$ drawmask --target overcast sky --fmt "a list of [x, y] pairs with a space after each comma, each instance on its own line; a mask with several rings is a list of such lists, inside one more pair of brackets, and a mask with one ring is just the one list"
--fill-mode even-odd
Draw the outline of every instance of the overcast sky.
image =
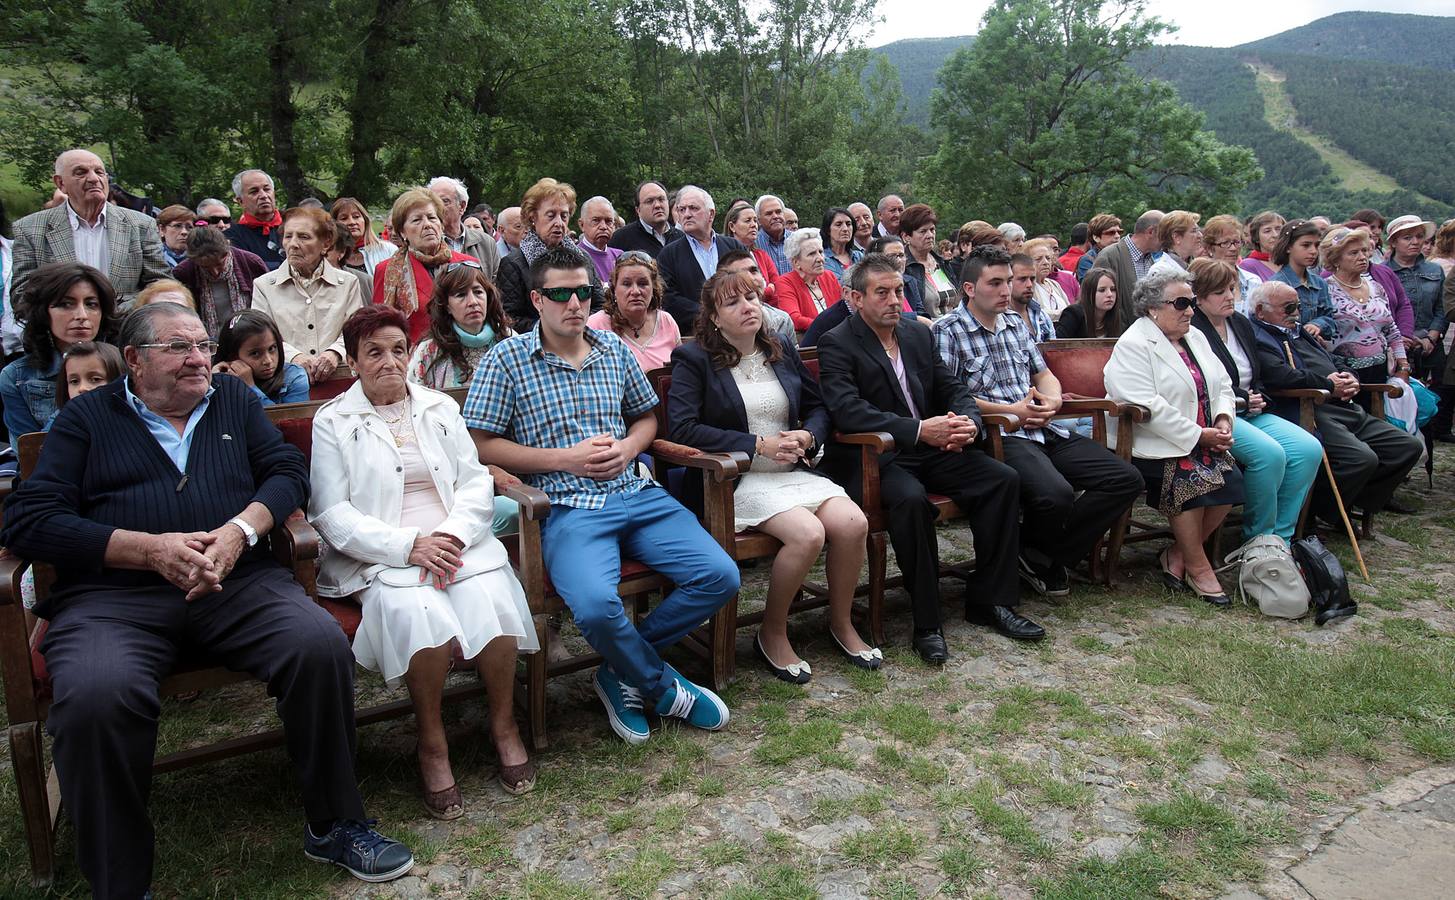
[[[1209, 46], [1231, 46], [1265, 37], [1337, 12], [1375, 7], [1369, 0], [1287, 0], [1277, 3], [1266, 0], [1220, 0], [1216, 2], [1187, 3], [1170, 0], [1147, 0], [1149, 12], [1179, 27], [1172, 42]], [[879, 10], [885, 21], [878, 26], [867, 44], [877, 46], [904, 38], [957, 36], [976, 33], [985, 10], [991, 5], [987, 0], [880, 0]], [[1378, 11], [1441, 15], [1451, 14], [1451, 0], [1389, 0], [1378, 5]]]

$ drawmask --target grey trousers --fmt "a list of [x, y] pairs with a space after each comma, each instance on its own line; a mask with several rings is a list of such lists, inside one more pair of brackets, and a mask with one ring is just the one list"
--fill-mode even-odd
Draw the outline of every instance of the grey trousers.
[[[1418, 460], [1423, 448], [1422, 441], [1381, 419], [1377, 419], [1355, 404], [1331, 400], [1315, 409], [1315, 421], [1345, 505], [1372, 512], [1381, 511]], [[1338, 513], [1321, 466], [1314, 494], [1314, 511], [1326, 519], [1338, 521]]]

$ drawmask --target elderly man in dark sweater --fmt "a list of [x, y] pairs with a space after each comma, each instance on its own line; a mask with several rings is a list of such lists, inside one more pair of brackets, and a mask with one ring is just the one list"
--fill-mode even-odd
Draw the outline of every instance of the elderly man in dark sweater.
[[130, 376], [69, 402], [48, 436], [37, 469], [7, 502], [1, 544], [24, 557], [57, 565], [55, 588], [34, 611], [51, 623], [42, 647], [55, 689], [49, 719], [62, 795], [75, 824], [79, 865], [98, 899], [145, 897], [153, 869], [154, 836], [146, 809], [160, 708], [159, 683], [182, 655], [196, 655], [265, 680], [284, 723], [306, 810], [305, 853], [312, 860], [339, 864], [366, 881], [385, 881], [405, 873], [413, 862], [410, 850], [369, 828], [353, 772], [355, 741], [351, 650], [340, 628], [270, 556], [259, 538], [307, 501], [307, 468], [302, 452], [287, 444], [242, 381], [209, 373], [213, 344], [194, 312], [176, 304], [158, 303], [133, 311], [120, 336]]

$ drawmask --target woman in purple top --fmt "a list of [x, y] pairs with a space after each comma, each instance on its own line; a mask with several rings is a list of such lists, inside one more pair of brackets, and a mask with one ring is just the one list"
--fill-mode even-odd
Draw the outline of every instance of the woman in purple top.
[[1372, 250], [1369, 234], [1363, 230], [1338, 226], [1329, 230], [1320, 243], [1321, 260], [1331, 273], [1328, 284], [1339, 336], [1330, 351], [1336, 362], [1354, 371], [1362, 383], [1386, 383], [1391, 370], [1401, 378], [1408, 379], [1410, 369], [1403, 338], [1396, 325], [1383, 289], [1366, 274]]
[[1256, 215], [1247, 223], [1248, 239], [1251, 249], [1250, 254], [1238, 264], [1239, 268], [1256, 276], [1263, 281], [1270, 281], [1277, 268], [1271, 264], [1271, 253], [1285, 222], [1284, 218], [1276, 212], [1269, 210]]

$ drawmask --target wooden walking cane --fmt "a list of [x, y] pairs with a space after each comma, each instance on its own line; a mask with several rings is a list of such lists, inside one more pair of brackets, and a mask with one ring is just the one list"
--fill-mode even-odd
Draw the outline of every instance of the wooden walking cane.
[[1362, 575], [1367, 584], [1373, 585], [1367, 570], [1358, 541], [1344, 505], [1326, 453], [1321, 451], [1324, 469], [1335, 498], [1336, 505], [1350, 541]]
[[[1350, 521], [1334, 476], [1326, 451], [1321, 446], [1321, 454], [1324, 470], [1334, 496], [1338, 510], [1358, 563], [1361, 574], [1367, 584], [1372, 584], [1354, 529]], [[1289, 342], [1285, 341], [1283, 345], [1290, 365], [1294, 370], [1298, 368]]]

